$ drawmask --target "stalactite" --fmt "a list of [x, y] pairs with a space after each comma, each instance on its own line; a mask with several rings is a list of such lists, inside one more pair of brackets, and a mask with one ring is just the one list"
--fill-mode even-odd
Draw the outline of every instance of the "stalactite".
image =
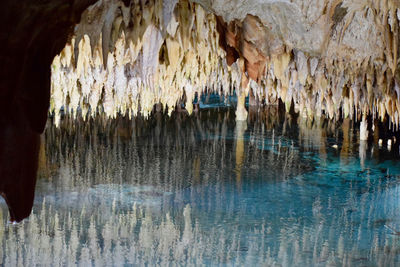
[[[313, 12], [326, 12], [317, 23], [326, 23], [321, 28], [323, 33], [329, 36], [318, 53], [296, 47], [296, 42], [285, 40], [275, 32], [273, 24], [254, 15], [247, 15], [240, 19], [224, 22], [224, 17], [218, 17], [200, 5], [185, 0], [175, 1], [133, 1], [128, 7], [120, 0], [102, 0], [87, 10], [77, 28], [75, 36], [54, 60], [52, 66], [52, 88], [51, 109], [58, 125], [61, 109], [75, 117], [79, 109], [83, 117], [90, 109], [90, 117], [103, 112], [109, 117], [127, 114], [134, 116], [140, 113], [147, 117], [158, 102], [170, 114], [185, 95], [185, 107], [190, 114], [193, 109], [192, 103], [196, 93], [201, 94], [205, 89], [228, 95], [235, 91], [238, 96], [237, 120], [244, 120], [248, 115], [241, 100], [251, 92], [259, 102], [274, 104], [281, 98], [288, 112], [293, 102], [295, 111], [305, 118], [313, 118], [325, 115], [330, 119], [353, 118], [371, 114], [375, 118], [383, 119], [387, 113], [396, 129], [399, 125], [400, 99], [398, 60], [399, 38], [400, 4], [395, 0], [375, 1], [346, 1], [332, 3], [326, 1], [318, 8], [307, 11], [307, 17], [312, 17]], [[374, 46], [367, 42], [372, 38]], [[208, 1], [194, 1], [204, 3]]]
[[[137, 115], [139, 111], [147, 118], [156, 103], [160, 103], [171, 113], [179, 99], [185, 94], [187, 110], [191, 113], [193, 109], [192, 102], [196, 93], [201, 94], [206, 88], [218, 91], [222, 88], [225, 95], [231, 94], [231, 86], [241, 75], [237, 74], [238, 68], [228, 67], [225, 61], [225, 52], [218, 44], [215, 16], [206, 12], [201, 6], [183, 0], [172, 6], [159, 7], [159, 2], [149, 2], [146, 6], [136, 3], [130, 6], [132, 12], [118, 13], [121, 8], [126, 8], [121, 1], [104, 1], [94, 7], [92, 13], [100, 13], [95, 9], [105, 5], [115, 12], [108, 15], [105, 21], [97, 19], [103, 23], [105, 28], [111, 28], [110, 32], [104, 31], [91, 37], [91, 32], [87, 32], [79, 39], [78, 46], [74, 48], [74, 38], [54, 60], [52, 67], [52, 102], [51, 109], [54, 113], [56, 125], [59, 123], [59, 113], [61, 108], [75, 116], [79, 107], [84, 117], [89, 107], [91, 116], [95, 116], [98, 112], [104, 113], [109, 117], [115, 117], [119, 114]], [[77, 51], [75, 57], [71, 52], [71, 47]], [[103, 52], [107, 55], [104, 66]], [[111, 3], [115, 8], [110, 8]]]

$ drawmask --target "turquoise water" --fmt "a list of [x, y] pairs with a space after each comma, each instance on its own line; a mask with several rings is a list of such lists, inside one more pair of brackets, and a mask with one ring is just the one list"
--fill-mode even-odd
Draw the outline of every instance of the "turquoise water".
[[395, 144], [390, 152], [384, 147], [357, 141], [357, 127], [350, 122], [333, 125], [326, 121], [311, 123], [282, 114], [273, 108], [250, 112], [248, 123], [235, 123], [233, 110], [211, 106], [196, 115], [176, 114], [170, 119], [158, 114], [147, 121], [140, 119], [130, 121], [126, 119], [71, 122], [65, 118], [60, 130], [49, 123], [46, 132], [33, 212], [28, 219], [17, 225], [7, 224], [8, 217], [4, 201], [0, 203], [0, 265], [94, 265], [98, 266], [145, 265], [296, 266], [398, 266], [400, 262], [400, 169], [398, 148]]

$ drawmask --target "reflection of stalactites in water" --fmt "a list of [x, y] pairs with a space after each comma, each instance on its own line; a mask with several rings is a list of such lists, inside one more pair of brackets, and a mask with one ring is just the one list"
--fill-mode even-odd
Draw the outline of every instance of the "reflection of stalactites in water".
[[[46, 148], [49, 162], [55, 163], [60, 167], [59, 172], [70, 187], [94, 183], [110, 183], [117, 181], [136, 183], [153, 183], [165, 186], [165, 190], [184, 188], [194, 184], [207, 185], [216, 176], [199, 171], [213, 169], [216, 164], [219, 170], [231, 169], [234, 173], [228, 179], [241, 181], [260, 166], [271, 166], [270, 172], [275, 173], [284, 165], [286, 179], [294, 174], [308, 171], [312, 169], [307, 162], [293, 165], [300, 158], [297, 142], [287, 142], [288, 138], [293, 138], [297, 132], [296, 123], [287, 124], [286, 134], [282, 135], [281, 127], [284, 117], [279, 115], [278, 106], [269, 106], [261, 110], [248, 125], [248, 131], [235, 122], [234, 109], [220, 109], [200, 110], [196, 116], [180, 115], [180, 131], [176, 131], [176, 117], [174, 112], [170, 118], [166, 114], [158, 113], [146, 120], [142, 118], [120, 118], [100, 123], [102, 119], [98, 116], [85, 123], [78, 121], [74, 128], [69, 128], [69, 117], [60, 121], [60, 128], [48, 127], [46, 134], [47, 139]], [[323, 128], [314, 123], [313, 128], [300, 128], [300, 144], [309, 144], [308, 150], [321, 149], [321, 142], [326, 142], [323, 132]], [[279, 136], [280, 146], [278, 140], [273, 141], [274, 133]], [[277, 172], [275, 177], [282, 179], [282, 172]], [[224, 171], [215, 175], [224, 176]], [[264, 114], [274, 114], [273, 118]], [[181, 172], [185, 169], [191, 171]], [[328, 134], [333, 134], [329, 129]], [[73, 179], [69, 178], [69, 172]], [[130, 132], [132, 136], [126, 135]]]
[[363, 168], [364, 170], [366, 157], [368, 145], [367, 141], [360, 140], [362, 141], [360, 141], [359, 150], [360, 163], [362, 170]]
[[349, 118], [345, 118], [343, 121], [342, 126], [343, 137], [342, 148], [340, 154], [341, 162], [342, 164], [346, 164], [349, 156], [350, 150], [351, 140], [351, 136], [350, 125], [351, 123]]
[[239, 189], [240, 188], [241, 178], [241, 174], [245, 157], [244, 136], [244, 134], [247, 128], [247, 121], [237, 121], [236, 124], [235, 131], [236, 139], [235, 137], [236, 143], [236, 155], [235, 159], [236, 163], [235, 168], [237, 185]]
[[323, 126], [323, 119], [321, 118], [319, 118], [318, 123], [319, 124], [318, 129], [320, 129], [320, 134], [319, 132], [320, 140], [320, 144], [319, 155], [323, 162], [326, 162], [327, 158], [327, 148], [326, 150], [327, 142], [327, 132], [326, 127]]
[[316, 118], [310, 121], [310, 119], [299, 116], [298, 120], [299, 136], [299, 141], [305, 149], [312, 151], [317, 149], [322, 163], [326, 163], [327, 157], [327, 139], [328, 135], [333, 135], [329, 128], [331, 121], [330, 121], [323, 117]]
[[[333, 132], [329, 124], [314, 122], [311, 127], [287, 123], [286, 134], [282, 134], [281, 121], [269, 122], [259, 113], [245, 128], [240, 127], [232, 115], [234, 110], [220, 110], [200, 110], [198, 116], [180, 116], [181, 130], [176, 132], [174, 115], [145, 120], [139, 118], [111, 120], [100, 126], [95, 120], [68, 128], [67, 121], [62, 120], [59, 128], [49, 127], [46, 131], [46, 144], [47, 160], [60, 165], [51, 182], [45, 179], [39, 180], [41, 184], [34, 212], [29, 220], [14, 228], [6, 227], [2, 241], [0, 237], [0, 265], [18, 265], [12, 263], [33, 261], [45, 265], [67, 265], [71, 263], [86, 264], [90, 258], [95, 265], [141, 265], [147, 263], [190, 265], [214, 264], [219, 265], [234, 264], [252, 266], [280, 264], [287, 265], [309, 266], [319, 263], [326, 265], [358, 265], [365, 256], [359, 248], [366, 238], [373, 241], [367, 263], [386, 266], [398, 260], [395, 252], [398, 247], [393, 240], [393, 236], [380, 230], [384, 223], [398, 228], [396, 219], [384, 221], [380, 218], [382, 211], [391, 218], [399, 218], [395, 199], [400, 188], [391, 185], [395, 179], [377, 178], [372, 168], [365, 174], [372, 179], [364, 185], [335, 176], [341, 167], [337, 155], [332, 155], [327, 145], [330, 166], [315, 165], [325, 153], [320, 147]], [[321, 172], [321, 168], [335, 174], [332, 180], [329, 173]], [[132, 137], [125, 138], [126, 131], [132, 131]], [[269, 215], [269, 211], [278, 214], [278, 218]], [[280, 155], [278, 151], [278, 140], [280, 140]], [[359, 169], [358, 163], [351, 166]], [[159, 122], [159, 129], [153, 128]]]
[[47, 163], [46, 158], [47, 160], [46, 154], [45, 139], [44, 134], [41, 134], [40, 137], [41, 142], [40, 143], [39, 153], [38, 170], [38, 177], [44, 177], [51, 178], [50, 173], [50, 167]]
[[[50, 208], [51, 204], [44, 204], [42, 209], [35, 211], [25, 227], [6, 227], [5, 232], [7, 239], [0, 239], [0, 264], [14, 266], [21, 262], [34, 262], [40, 265], [62, 265], [92, 263], [99, 265], [141, 265], [151, 263], [187, 265], [204, 265], [211, 262], [217, 265], [232, 264], [258, 266], [265, 264], [272, 265], [276, 264], [309, 266], [321, 262], [325, 265], [340, 265], [344, 262], [349, 265], [357, 265], [364, 262], [376, 266], [391, 266], [397, 259], [397, 245], [391, 234], [381, 235], [375, 232], [372, 234], [371, 251], [367, 258], [358, 251], [357, 244], [349, 247], [348, 240], [354, 238], [340, 234], [337, 240], [327, 241], [324, 233], [329, 233], [341, 223], [346, 224], [342, 232], [357, 232], [357, 238], [370, 234], [365, 228], [346, 222], [347, 216], [340, 217], [338, 221], [324, 222], [323, 216], [333, 211], [322, 209], [322, 198], [312, 202], [312, 211], [318, 224], [314, 230], [307, 225], [297, 224], [289, 228], [279, 227], [279, 238], [271, 238], [275, 227], [270, 220], [257, 225], [247, 224], [247, 233], [253, 238], [247, 239], [238, 233], [239, 229], [234, 227], [230, 232], [219, 224], [214, 224], [215, 217], [207, 216], [207, 220], [211, 220], [208, 226], [204, 225], [193, 207], [186, 205], [178, 210], [173, 216], [169, 213], [158, 215], [152, 213], [151, 209], [136, 204], [124, 211], [112, 209], [111, 205], [100, 207], [95, 214], [84, 210], [81, 217], [74, 219], [68, 210]], [[370, 223], [377, 226], [391, 222], [377, 220]], [[368, 202], [361, 202], [359, 209], [368, 210]], [[101, 212], [111, 215], [103, 217], [99, 216]], [[397, 214], [392, 210], [384, 210], [392, 214]]]
[[200, 170], [201, 164], [200, 157], [197, 155], [193, 161], [194, 177], [194, 182], [196, 183], [200, 182]]

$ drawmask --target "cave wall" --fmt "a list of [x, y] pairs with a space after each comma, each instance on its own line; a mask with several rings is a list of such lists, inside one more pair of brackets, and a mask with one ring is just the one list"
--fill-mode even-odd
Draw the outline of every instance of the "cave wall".
[[30, 214], [33, 202], [40, 139], [39, 135], [44, 129], [47, 118], [50, 96], [50, 65], [55, 55], [60, 52], [73, 31], [73, 27], [80, 19], [80, 14], [95, 0], [71, 1], [67, 0], [43, 1], [21, 1], [5, 0], [0, 2], [0, 42], [2, 47], [0, 51], [0, 166], [0, 194], [7, 202], [10, 212], [10, 221], [20, 221]]

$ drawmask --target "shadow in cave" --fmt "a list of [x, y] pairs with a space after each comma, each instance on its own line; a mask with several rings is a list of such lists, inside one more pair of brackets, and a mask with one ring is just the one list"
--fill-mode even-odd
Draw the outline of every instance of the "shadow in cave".
[[80, 19], [82, 12], [90, 5], [97, 1], [93, 0], [72, 1], [68, 0], [40, 1], [26, 0], [21, 1], [3, 0], [1, 4], [0, 15], [0, 42], [3, 46], [0, 50], [0, 193], [6, 201], [9, 208], [11, 221], [20, 221], [27, 217], [31, 212], [34, 196], [40, 139], [39, 135], [43, 132], [46, 122], [50, 98], [50, 65], [55, 55], [59, 53], [67, 41], [73, 27]]
[[19, 222], [30, 215], [33, 204], [37, 170], [38, 166], [38, 157], [40, 141], [40, 137], [39, 133], [32, 130], [24, 117], [23, 112], [16, 107], [9, 118], [12, 123], [7, 123], [4, 119], [0, 125], [0, 178], [0, 193], [5, 200], [8, 206], [10, 214], [10, 220], [13, 222]]

